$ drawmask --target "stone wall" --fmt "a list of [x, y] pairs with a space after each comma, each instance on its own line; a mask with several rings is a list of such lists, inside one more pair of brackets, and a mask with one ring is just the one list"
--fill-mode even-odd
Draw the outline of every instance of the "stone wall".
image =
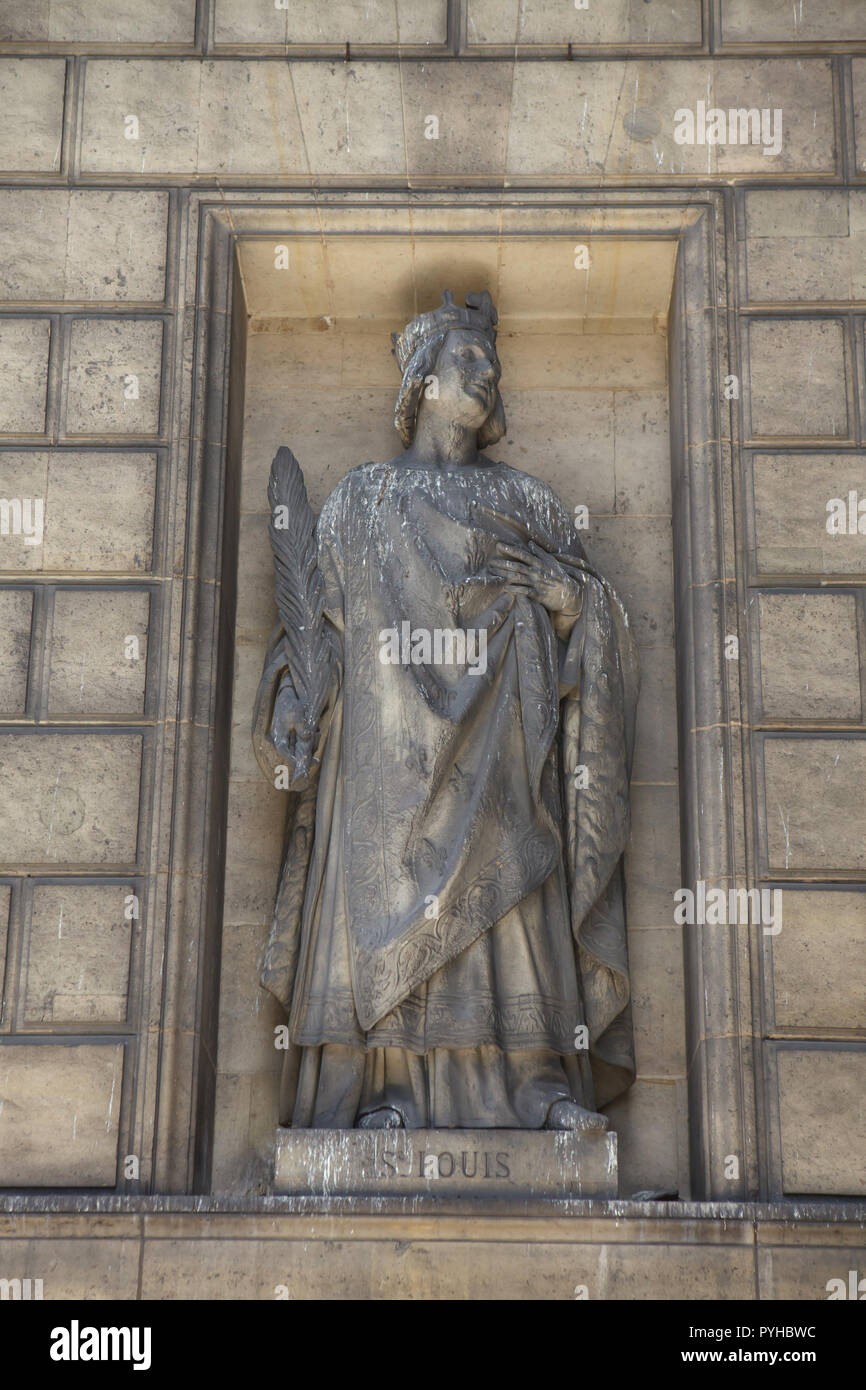
[[[599, 202], [595, 232], [618, 231], [611, 196], [672, 208], [674, 221], [711, 196], [723, 254], [705, 291], [724, 332], [713, 391], [722, 427], [706, 444], [729, 508], [716, 587], [739, 657], [728, 661], [722, 734], [736, 792], [728, 801], [736, 882], [784, 890], [784, 929], [735, 933], [732, 1019], [686, 1023], [672, 915], [634, 924], [640, 1040], [648, 1081], [681, 1097], [656, 1112], [639, 1088], [617, 1125], [668, 1143], [629, 1176], [701, 1196], [862, 1195], [866, 1066], [863, 763], [864, 534], [828, 531], [826, 502], [863, 490], [866, 189], [866, 19], [858, 0], [833, 0], [804, 14], [782, 0], [680, 0], [676, 6], [625, 0], [580, 11], [561, 3], [348, 4], [85, 0], [0, 1], [0, 497], [9, 502], [0, 536], [0, 972], [0, 1185], [162, 1192], [255, 1187], [274, 1100], [263, 1079], [262, 1036], [273, 1020], [251, 990], [273, 863], [266, 855], [219, 929], [224, 836], [266, 805], [268, 787], [248, 781], [249, 803], [220, 801], [220, 693], [238, 651], [234, 722], [243, 727], [255, 666], [240, 602], [264, 602], [264, 547], [221, 537], [212, 554], [198, 546], [203, 527], [235, 506], [224, 488], [229, 393], [207, 396], [204, 383], [228, 379], [230, 353], [207, 314], [231, 268], [210, 254], [203, 231], [209, 208], [231, 228], [242, 201], [258, 208], [251, 234], [286, 233], [303, 210], [353, 203], [351, 231], [378, 207], [407, 208], [408, 225], [432, 204], [461, 231], [461, 209], [476, 201], [507, 221], [523, 203]], [[614, 347], [574, 392], [594, 393], [592, 449], [615, 459], [617, 420], [633, 443], [645, 431], [641, 404], [614, 374], [624, 346], [597, 321], [592, 329]], [[699, 105], [783, 113], [779, 155], [754, 144], [678, 144], [676, 112]], [[647, 884], [671, 848], [674, 775], [666, 733], [655, 749], [669, 788], [635, 798]], [[269, 399], [268, 353], [303, 387], [298, 364], [284, 363], [285, 331], [250, 332], [247, 370], [234, 353], [233, 401]], [[277, 434], [302, 442], [282, 407], [233, 422], [236, 456], [263, 470]], [[741, 1096], [742, 1143], [694, 1078], [702, 1070]], [[698, 1135], [716, 1126], [714, 1152], [736, 1157], [737, 1179], [702, 1165]], [[629, 548], [604, 535], [604, 498], [598, 500], [598, 554], [613, 572]], [[512, 438], [534, 431], [530, 405], [516, 404]], [[692, 651], [697, 665], [719, 657], [707, 630]], [[662, 402], [657, 394], [646, 425], [659, 448]], [[565, 472], [555, 480], [569, 503], [581, 501]], [[730, 1035], [737, 1037], [737, 1075], [727, 1075]], [[665, 701], [660, 673], [647, 687]], [[608, 515], [627, 514], [632, 491]]]

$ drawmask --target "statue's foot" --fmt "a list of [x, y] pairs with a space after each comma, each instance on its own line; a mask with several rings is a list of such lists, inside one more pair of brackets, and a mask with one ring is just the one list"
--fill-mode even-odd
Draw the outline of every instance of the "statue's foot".
[[548, 1113], [545, 1128], [555, 1130], [594, 1132], [605, 1132], [608, 1127], [608, 1119], [605, 1115], [591, 1111], [571, 1099], [554, 1102]]
[[391, 1129], [404, 1127], [403, 1117], [397, 1110], [391, 1107], [382, 1107], [364, 1114], [357, 1120], [357, 1128], [366, 1130], [377, 1129]]

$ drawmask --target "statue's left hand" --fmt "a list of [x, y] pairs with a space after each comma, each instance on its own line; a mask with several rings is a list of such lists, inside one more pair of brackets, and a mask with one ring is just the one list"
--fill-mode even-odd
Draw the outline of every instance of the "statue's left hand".
[[541, 604], [552, 613], [558, 613], [573, 617], [579, 616], [583, 599], [582, 585], [556, 559], [531, 542], [526, 546], [500, 541], [497, 545], [498, 556], [489, 562], [488, 569], [494, 576], [504, 581], [510, 591], [532, 599]]

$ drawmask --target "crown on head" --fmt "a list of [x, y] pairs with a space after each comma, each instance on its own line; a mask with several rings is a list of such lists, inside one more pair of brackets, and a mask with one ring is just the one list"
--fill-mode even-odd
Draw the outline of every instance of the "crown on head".
[[442, 305], [430, 312], [419, 315], [407, 324], [402, 333], [392, 333], [392, 351], [397, 360], [402, 373], [416, 351], [437, 333], [454, 327], [465, 328], [482, 333], [495, 345], [498, 315], [488, 291], [466, 294], [465, 308], [455, 304], [452, 291], [444, 290], [442, 297]]

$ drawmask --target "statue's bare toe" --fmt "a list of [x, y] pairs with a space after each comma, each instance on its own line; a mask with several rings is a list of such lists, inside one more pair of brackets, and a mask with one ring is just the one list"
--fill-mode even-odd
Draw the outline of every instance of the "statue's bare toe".
[[608, 1119], [605, 1115], [589, 1110], [572, 1100], [559, 1100], [552, 1105], [548, 1114], [545, 1126], [547, 1129], [592, 1132], [605, 1132], [608, 1127]]

